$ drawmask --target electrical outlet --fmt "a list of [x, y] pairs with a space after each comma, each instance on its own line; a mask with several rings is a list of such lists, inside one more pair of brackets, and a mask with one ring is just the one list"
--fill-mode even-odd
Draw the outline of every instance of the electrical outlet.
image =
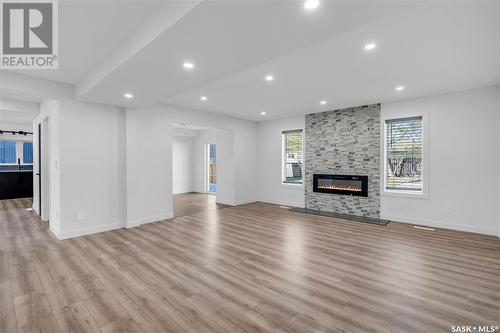
[[80, 221], [84, 219], [84, 216], [83, 211], [79, 210], [75, 212], [75, 219], [76, 221]]

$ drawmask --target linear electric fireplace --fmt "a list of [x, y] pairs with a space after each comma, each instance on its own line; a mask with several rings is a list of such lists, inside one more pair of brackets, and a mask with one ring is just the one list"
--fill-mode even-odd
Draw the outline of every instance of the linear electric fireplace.
[[348, 175], [320, 174], [313, 174], [313, 192], [329, 193], [368, 197], [368, 176]]

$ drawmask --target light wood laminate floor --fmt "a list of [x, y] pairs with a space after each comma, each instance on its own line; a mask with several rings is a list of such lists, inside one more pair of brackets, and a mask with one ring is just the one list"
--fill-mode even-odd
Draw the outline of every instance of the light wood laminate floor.
[[26, 209], [31, 204], [28, 199], [0, 201], [0, 332], [317, 332], [450, 332], [450, 325], [500, 324], [500, 240], [495, 237], [445, 230], [427, 231], [414, 229], [409, 225], [392, 223], [384, 227], [292, 212], [274, 205], [259, 203], [203, 212], [129, 229], [123, 229], [62, 241], [56, 240], [48, 230], [47, 225]]
[[173, 197], [173, 204], [174, 216], [177, 217], [183, 216], [210, 210], [226, 208], [231, 206], [216, 203], [216, 195], [212, 194], [193, 192], [188, 193], [174, 194]]

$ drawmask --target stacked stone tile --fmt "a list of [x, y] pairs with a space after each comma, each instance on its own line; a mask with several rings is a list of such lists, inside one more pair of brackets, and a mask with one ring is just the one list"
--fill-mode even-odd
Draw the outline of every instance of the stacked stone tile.
[[[378, 218], [380, 217], [380, 104], [371, 105], [310, 114], [306, 115], [305, 122], [305, 206], [309, 209]], [[368, 197], [363, 197], [313, 192], [313, 176], [315, 174], [324, 174], [367, 175], [369, 179], [368, 190]]]

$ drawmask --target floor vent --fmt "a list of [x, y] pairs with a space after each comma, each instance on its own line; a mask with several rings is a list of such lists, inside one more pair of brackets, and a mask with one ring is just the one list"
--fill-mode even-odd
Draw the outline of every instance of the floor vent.
[[413, 226], [413, 228], [418, 229], [430, 231], [434, 231], [436, 229], [432, 228], [426, 227], [417, 226]]

